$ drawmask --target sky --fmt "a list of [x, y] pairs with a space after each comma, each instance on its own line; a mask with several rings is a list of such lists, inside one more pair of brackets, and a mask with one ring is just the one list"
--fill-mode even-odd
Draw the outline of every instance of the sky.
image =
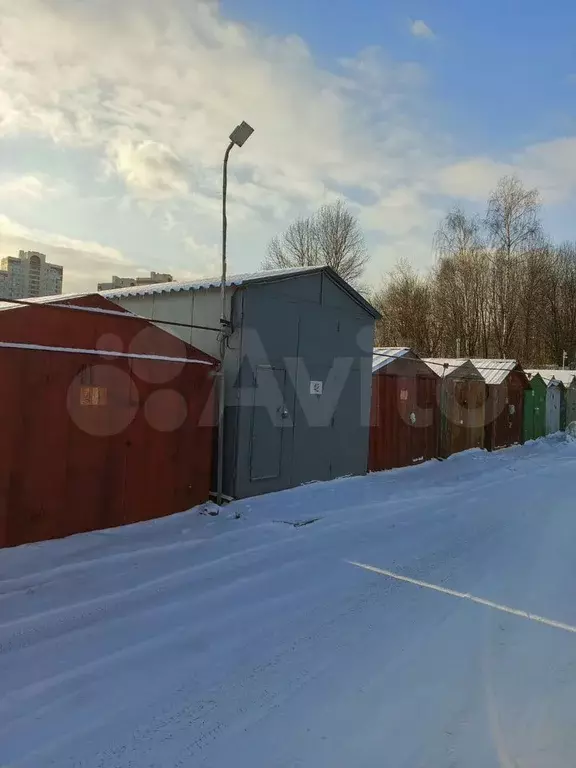
[[486, 0], [482, 3], [422, 0], [293, 0], [289, 3], [251, 0], [0, 0], [0, 255], [13, 255], [21, 248], [39, 250], [65, 268], [64, 290], [88, 290], [110, 277], [166, 270], [179, 279], [219, 274], [221, 162], [230, 131], [243, 119], [256, 129], [249, 141], [231, 155], [229, 190], [229, 271], [240, 272], [260, 268], [269, 239], [298, 217], [308, 215], [324, 203], [343, 198], [360, 221], [371, 255], [367, 282], [376, 285], [401, 257], [421, 270], [433, 262], [432, 235], [445, 212], [455, 204], [479, 213], [500, 176], [511, 173], [541, 190], [544, 224], [555, 240], [576, 238], [576, 48], [576, 6], [568, 0]]

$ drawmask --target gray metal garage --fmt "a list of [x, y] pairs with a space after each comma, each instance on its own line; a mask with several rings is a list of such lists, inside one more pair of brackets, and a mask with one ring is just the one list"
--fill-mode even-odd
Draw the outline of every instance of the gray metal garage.
[[[227, 278], [228, 315], [232, 325], [225, 360], [225, 433], [224, 494], [238, 498], [284, 489], [311, 481], [361, 474], [367, 471], [374, 323], [379, 314], [371, 305], [328, 266], [259, 272]], [[220, 328], [220, 282], [217, 278], [191, 282], [175, 282], [107, 291], [103, 295], [135, 313], [151, 319]], [[211, 330], [165, 325], [161, 326], [209, 354], [219, 357], [218, 334]]]

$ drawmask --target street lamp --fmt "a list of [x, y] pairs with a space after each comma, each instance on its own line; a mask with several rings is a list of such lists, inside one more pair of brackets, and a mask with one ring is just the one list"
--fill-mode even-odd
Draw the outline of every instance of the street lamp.
[[232, 132], [229, 137], [230, 141], [224, 156], [223, 169], [222, 198], [222, 267], [221, 276], [220, 363], [218, 440], [217, 461], [217, 504], [222, 505], [224, 440], [225, 383], [224, 367], [227, 338], [230, 328], [230, 322], [226, 315], [226, 289], [227, 267], [227, 215], [226, 211], [227, 199], [227, 172], [230, 153], [234, 146], [242, 147], [255, 130], [243, 120]]

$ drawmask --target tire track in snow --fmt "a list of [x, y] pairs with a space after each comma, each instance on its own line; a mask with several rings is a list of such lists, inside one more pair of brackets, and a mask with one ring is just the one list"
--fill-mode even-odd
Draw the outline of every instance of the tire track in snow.
[[[259, 572], [251, 572], [214, 585], [203, 583], [197, 593], [192, 595], [183, 590], [184, 594], [174, 599], [180, 592], [171, 591], [169, 600], [157, 605], [146, 604], [146, 609], [140, 613], [141, 625], [132, 626], [129, 633], [122, 632], [122, 638], [117, 641], [123, 645], [119, 650], [73, 668], [67, 657], [65, 672], [38, 681], [17, 691], [18, 698], [24, 695], [32, 696], [40, 690], [49, 690], [53, 686], [102, 668], [126, 657], [130, 658], [141, 649], [146, 650], [155, 649], [169, 652], [172, 641], [166, 638], [166, 629], [172, 631], [189, 626], [191, 616], [208, 606], [212, 615], [217, 615], [219, 606], [226, 607], [235, 593], [241, 594], [248, 586], [254, 593], [260, 586], [264, 594], [261, 600], [276, 603], [284, 598], [289, 602], [302, 596], [308, 588], [304, 583], [296, 593], [265, 595], [270, 579], [270, 570], [266, 568]], [[295, 559], [283, 563], [275, 569], [275, 578], [289, 580], [302, 569], [303, 560]], [[117, 633], [123, 623], [133, 623], [134, 615], [124, 612], [115, 626], [113, 621], [106, 625], [106, 633]], [[164, 628], [153, 640], [143, 639], [131, 644], [126, 649], [125, 644], [130, 634], [142, 638], [145, 632], [157, 630], [159, 626]], [[10, 694], [5, 691], [3, 699], [0, 703], [0, 711], [10, 704]], [[190, 638], [202, 631], [196, 628], [189, 633]], [[264, 606], [258, 605], [253, 608], [257, 614]], [[89, 625], [80, 630], [86, 633], [91, 629]], [[94, 641], [94, 633], [90, 631], [90, 640]], [[178, 620], [174, 623], [168, 623], [174, 618]], [[226, 623], [224, 617], [220, 623]], [[76, 643], [82, 638], [75, 638]]]
[[[199, 572], [216, 569], [238, 562], [240, 570], [246, 567], [246, 559], [264, 552], [264, 561], [270, 559], [272, 566], [277, 560], [277, 550], [286, 547], [292, 547], [299, 538], [307, 541], [308, 533], [303, 529], [297, 529], [290, 535], [282, 534], [259, 545], [237, 550], [215, 559], [210, 559], [174, 570], [125, 589], [110, 591], [89, 599], [63, 605], [0, 624], [0, 654], [29, 647], [34, 644], [94, 625], [106, 619], [112, 619], [150, 605], [152, 599], [156, 602], [162, 602], [166, 593], [189, 588], [194, 576]], [[401, 510], [395, 508], [394, 515], [421, 509], [421, 499], [407, 499]], [[379, 501], [376, 506], [380, 508], [380, 515], [376, 514], [363, 522], [368, 523], [382, 518], [382, 509]], [[343, 526], [328, 524], [325, 534]], [[261, 561], [251, 561], [251, 567], [260, 565]], [[349, 526], [357, 529], [357, 522]]]
[[[203, 691], [201, 703], [194, 696], [196, 686], [193, 681], [172, 694], [170, 701], [178, 702], [161, 715], [155, 714], [149, 722], [137, 728], [130, 740], [98, 755], [103, 765], [112, 762], [128, 751], [134, 754], [134, 761], [146, 765], [147, 753], [146, 745], [154, 745], [159, 737], [163, 743], [162, 760], [171, 766], [186, 765], [229, 730], [244, 727], [242, 717], [255, 710], [261, 714], [268, 711], [322, 672], [331, 663], [327, 659], [313, 672], [306, 668], [302, 669], [300, 656], [307, 648], [326, 641], [336, 634], [333, 647], [339, 650], [344, 647], [344, 636], [338, 628], [342, 623], [354, 627], [347, 639], [348, 646], [357, 640], [356, 625], [347, 620], [371, 607], [376, 600], [381, 600], [383, 594], [393, 591], [389, 586], [383, 589], [375, 580], [373, 586], [363, 594], [356, 589], [348, 596], [343, 605], [339, 600], [330, 605], [330, 614], [319, 619], [317, 605], [302, 618], [313, 625], [313, 629], [279, 643], [274, 654], [263, 663], [255, 664], [236, 673], [219, 684]], [[188, 745], [176, 755], [168, 746], [185, 732]], [[217, 705], [206, 710], [203, 703], [206, 699], [216, 701]], [[282, 672], [274, 682], [274, 674], [282, 664]], [[255, 686], [260, 690], [255, 701], [253, 691]], [[183, 701], [190, 701], [188, 705], [182, 706]], [[271, 636], [270, 645], [275, 645]]]
[[[269, 627], [264, 630], [264, 637], [269, 640], [272, 647], [281, 648], [272, 659], [263, 664], [256, 664], [252, 662], [240, 667], [238, 671], [224, 677], [220, 684], [204, 692], [199, 703], [196, 694], [201, 685], [201, 676], [195, 675], [187, 681], [185, 687], [173, 688], [163, 696], [167, 703], [162, 713], [153, 712], [159, 706], [158, 695], [146, 708], [138, 707], [135, 713], [136, 723], [133, 739], [138, 744], [146, 742], [158, 729], [176, 727], [185, 717], [188, 729], [191, 723], [201, 723], [201, 729], [196, 740], [198, 745], [210, 742], [218, 731], [224, 726], [218, 719], [208, 718], [210, 727], [206, 728], [207, 715], [216, 710], [214, 703], [207, 706], [206, 702], [212, 700], [218, 691], [225, 692], [232, 680], [236, 680], [235, 687], [244, 687], [258, 675], [274, 667], [287, 655], [294, 651], [301, 639], [286, 641], [286, 627]], [[90, 722], [74, 732], [59, 737], [51, 744], [29, 755], [33, 765], [39, 764], [34, 760], [41, 760], [43, 766], [48, 764], [49, 754], [71, 741], [76, 741], [81, 738], [83, 744], [90, 740], [90, 736], [115, 715], [111, 713], [106, 715], [102, 722]], [[318, 622], [318, 607], [306, 605], [305, 609], [292, 617], [298, 625]], [[119, 758], [120, 754], [124, 754], [127, 746], [123, 744], [117, 748], [116, 757], [107, 752], [97, 764], [108, 765], [108, 760]], [[152, 723], [148, 726], [141, 726], [147, 708], [153, 711]], [[183, 707], [182, 700], [192, 697], [194, 703]], [[329, 623], [334, 624], [342, 614], [341, 610]], [[347, 600], [354, 602], [357, 598], [355, 590]], [[334, 608], [340, 605], [339, 599], [335, 596]], [[179, 702], [177, 710], [173, 711], [173, 701]], [[247, 666], [247, 670], [239, 680], [239, 674]], [[59, 764], [59, 760], [54, 757], [54, 764]], [[311, 637], [308, 632], [303, 639]], [[179, 680], [183, 676], [179, 673]]]

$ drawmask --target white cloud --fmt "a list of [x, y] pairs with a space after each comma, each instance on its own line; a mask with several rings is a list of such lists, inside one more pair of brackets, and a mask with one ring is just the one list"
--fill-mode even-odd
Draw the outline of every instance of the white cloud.
[[160, 200], [176, 196], [185, 195], [188, 191], [188, 184], [184, 167], [177, 155], [168, 147], [163, 144], [149, 140], [138, 143], [120, 139], [110, 142], [108, 149], [110, 160], [109, 170], [114, 171], [122, 178], [135, 197], [152, 200]]
[[68, 291], [95, 290], [98, 280], [109, 279], [110, 275], [121, 270], [128, 271], [137, 269], [136, 265], [124, 257], [122, 253], [116, 249], [96, 242], [83, 241], [55, 233], [31, 229], [0, 213], [0, 256], [16, 255], [19, 250], [35, 250], [46, 254], [49, 260], [64, 267], [64, 288]]
[[219, 274], [221, 269], [221, 255], [220, 248], [215, 245], [208, 245], [199, 241], [198, 239], [191, 235], [184, 238], [184, 245], [191, 258], [193, 268], [178, 272], [182, 279], [193, 279], [204, 276], [211, 276]]
[[335, 74], [319, 68], [301, 38], [268, 36], [223, 18], [216, 3], [177, 0], [161, 3], [144, 0], [73, 2], [69, 0], [0, 0], [0, 54], [4, 68], [0, 89], [4, 132], [44, 134], [63, 144], [87, 145], [100, 148], [134, 194], [141, 196], [183, 194], [187, 184], [199, 195], [211, 197], [219, 186], [221, 159], [229, 132], [240, 119], [247, 119], [257, 130], [245, 147], [234, 152], [230, 170], [246, 173], [263, 194], [251, 196], [273, 216], [283, 217], [301, 205], [315, 204], [319, 194], [349, 186], [369, 186], [380, 177], [392, 144], [405, 142], [408, 135], [420, 142], [414, 123], [407, 132], [406, 103], [420, 84], [420, 69], [412, 64], [396, 65], [370, 49]]
[[427, 231], [437, 223], [439, 212], [425, 202], [417, 186], [407, 186], [405, 187], [398, 187], [389, 194], [381, 198], [374, 205], [365, 207], [360, 211], [360, 221], [366, 228], [384, 233], [391, 238], [403, 238]]
[[530, 145], [515, 156], [514, 161], [520, 175], [525, 179], [528, 184], [536, 186], [540, 189], [544, 202], [550, 204], [562, 203], [573, 196], [576, 191], [576, 137], [565, 137]]
[[50, 198], [59, 197], [67, 193], [69, 187], [65, 182], [58, 180], [49, 178], [43, 175], [10, 175], [2, 174], [0, 177], [0, 200], [21, 201], [45, 200]]
[[[392, 61], [380, 48], [370, 48], [334, 65], [333, 72], [319, 66], [303, 40], [295, 36], [277, 36], [225, 19], [219, 3], [203, 0], [90, 0], [0, 0], [0, 135], [48, 138], [55, 143], [54, 155], [98, 158], [111, 177], [123, 185], [116, 202], [132, 228], [138, 216], [149, 215], [148, 228], [157, 223], [158, 239], [139, 260], [157, 270], [191, 262], [190, 270], [214, 271], [218, 263], [221, 205], [221, 164], [230, 131], [243, 118], [253, 125], [256, 133], [242, 149], [233, 149], [230, 162], [229, 210], [232, 250], [238, 255], [234, 270], [253, 269], [261, 262], [268, 237], [298, 215], [306, 215], [327, 200], [344, 196], [358, 213], [377, 254], [384, 252], [389, 263], [404, 255], [429, 253], [431, 237], [440, 216], [438, 195], [483, 201], [501, 174], [513, 171], [541, 185], [547, 200], [557, 201], [573, 194], [576, 162], [575, 138], [535, 145], [501, 160], [488, 157], [455, 158], [448, 138], [436, 133], [426, 114], [426, 74], [417, 63]], [[114, 239], [101, 234], [107, 220], [100, 214], [77, 252], [84, 255], [66, 269], [78, 281], [91, 270], [90, 285], [110, 275], [119, 251], [93, 251], [91, 240]], [[0, 202], [12, 194], [40, 207], [49, 193], [49, 169], [40, 167], [34, 176], [0, 180]], [[411, 33], [422, 39], [435, 35], [422, 19], [411, 22]], [[52, 242], [52, 235], [32, 238]], [[124, 260], [128, 271], [136, 267]]]
[[544, 203], [552, 205], [566, 201], [576, 193], [576, 137], [564, 137], [531, 145], [501, 161], [497, 161], [487, 157], [472, 158], [448, 165], [438, 171], [436, 182], [438, 190], [447, 195], [477, 201], [484, 201], [495, 187], [499, 178], [505, 175], [517, 175], [526, 185], [536, 187], [540, 190]]
[[437, 177], [438, 191], [446, 195], [458, 198], [462, 198], [474, 201], [485, 201], [496, 185], [500, 177], [514, 173], [515, 169], [512, 164], [500, 163], [486, 157], [466, 159], [440, 169]]
[[412, 21], [410, 26], [411, 34], [416, 37], [423, 38], [431, 39], [435, 37], [435, 34], [431, 28], [421, 19], [417, 19]]

